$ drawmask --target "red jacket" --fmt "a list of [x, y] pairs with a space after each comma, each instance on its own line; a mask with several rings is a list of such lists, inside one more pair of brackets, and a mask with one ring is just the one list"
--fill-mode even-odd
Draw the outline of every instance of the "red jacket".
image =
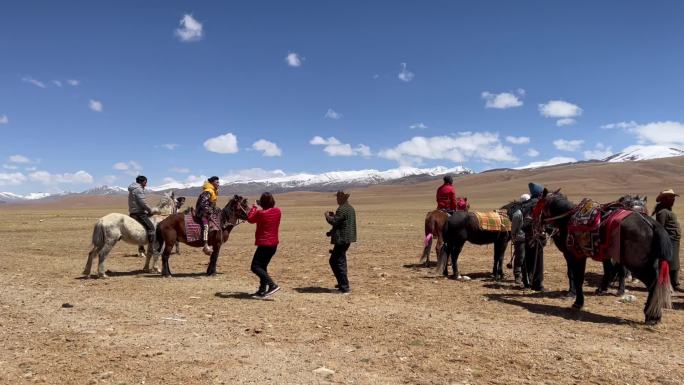
[[247, 219], [248, 223], [256, 223], [255, 241], [255, 245], [260, 246], [277, 246], [279, 243], [278, 233], [279, 235], [279, 227], [281, 216], [281, 210], [276, 207], [264, 210], [260, 210], [254, 205], [248, 214]]
[[456, 210], [457, 206], [455, 188], [451, 185], [446, 183], [438, 188], [436, 195], [437, 209], [441, 209]]

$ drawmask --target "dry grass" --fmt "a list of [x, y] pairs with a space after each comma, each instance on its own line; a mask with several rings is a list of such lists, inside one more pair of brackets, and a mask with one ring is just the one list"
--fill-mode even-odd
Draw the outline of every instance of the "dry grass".
[[[289, 383], [410, 384], [679, 384], [684, 382], [684, 336], [684, 297], [675, 295], [675, 310], [666, 310], [662, 324], [653, 327], [643, 325], [644, 287], [628, 287], [638, 300], [634, 303], [619, 303], [617, 297], [588, 295], [585, 311], [573, 313], [562, 293], [566, 286], [563, 258], [552, 245], [546, 248], [546, 286], [553, 291], [543, 296], [518, 289], [509, 281], [499, 284], [489, 280], [492, 248], [467, 245], [461, 258], [461, 270], [475, 279], [467, 283], [443, 279], [429, 270], [413, 267], [422, 246], [422, 222], [426, 211], [432, 207], [435, 182], [409, 186], [385, 186], [353, 191], [351, 200], [358, 212], [360, 241], [348, 252], [353, 295], [343, 296], [328, 292], [335, 283], [327, 263], [328, 247], [323, 212], [334, 208], [334, 196], [320, 193], [284, 194], [276, 197], [284, 213], [281, 228], [281, 245], [270, 267], [273, 277], [284, 289], [269, 301], [246, 299], [244, 294], [256, 290], [257, 280], [249, 271], [254, 228], [247, 224], [237, 227], [219, 260], [220, 275], [213, 279], [194, 274], [206, 270], [207, 256], [186, 247], [171, 260], [176, 279], [137, 273], [144, 261], [132, 256], [135, 247], [118, 244], [107, 263], [115, 276], [108, 280], [78, 279], [86, 258], [92, 224], [96, 218], [111, 211], [125, 211], [125, 198], [91, 198], [36, 205], [0, 207], [0, 282], [0, 383], [206, 384]], [[593, 165], [533, 172], [504, 172], [471, 176], [457, 180], [457, 188], [469, 196], [475, 209], [497, 207], [521, 193], [530, 179], [565, 188], [573, 200], [591, 193], [605, 201], [627, 191], [653, 194], [664, 185], [682, 190], [682, 159], [600, 169]], [[600, 264], [590, 263], [586, 292], [592, 293], [600, 276]], [[321, 365], [336, 371], [328, 377], [312, 372]], [[608, 187], [583, 180], [610, 179]], [[74, 304], [74, 308], [61, 308], [62, 303]], [[632, 173], [643, 175], [627, 181]]]

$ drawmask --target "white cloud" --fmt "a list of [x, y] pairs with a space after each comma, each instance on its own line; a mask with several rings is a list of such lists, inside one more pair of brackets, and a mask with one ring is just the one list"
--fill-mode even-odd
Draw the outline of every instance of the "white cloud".
[[428, 127], [428, 126], [421, 122], [417, 122], [419, 123], [415, 123], [409, 126], [410, 129], [427, 129]]
[[576, 105], [562, 100], [552, 100], [544, 104], [539, 104], [538, 108], [541, 115], [548, 118], [560, 118], [556, 123], [557, 126], [564, 126], [574, 124], [575, 122], [574, 118], [582, 115], [583, 109]]
[[329, 108], [324, 116], [324, 118], [332, 119], [334, 120], [338, 120], [342, 118], [342, 114], [337, 112], [330, 108]]
[[30, 180], [48, 185], [59, 184], [89, 184], [93, 182], [93, 177], [88, 173], [82, 170], [80, 170], [74, 173], [52, 174], [46, 171], [40, 171], [32, 172], [29, 176]]
[[29, 167], [25, 167], [24, 170], [27, 171], [33, 171], [37, 170], [37, 167], [36, 166], [33, 166]]
[[526, 96], [526, 90], [521, 88], [519, 88], [515, 91], [521, 96]]
[[507, 142], [514, 144], [526, 144], [530, 143], [530, 138], [528, 137], [522, 136], [520, 137], [508, 136], [505, 138]]
[[628, 121], [630, 122], [622, 121], [624, 122], [620, 122], [607, 124], [600, 126], [600, 128], [605, 129], [624, 129], [628, 130], [631, 129], [638, 127], [638, 124], [634, 121]]
[[637, 126], [632, 129], [641, 144], [646, 143], [651, 143], [661, 145], [671, 145], [680, 147], [684, 147], [684, 123], [673, 121], [663, 121], [661, 122], [653, 122]]
[[330, 156], [362, 156], [367, 157], [371, 156], [371, 151], [369, 147], [363, 144], [360, 144], [353, 148], [350, 144], [343, 143], [334, 137], [330, 137], [326, 139], [319, 136], [316, 136], [308, 142], [313, 145], [320, 145], [324, 146], [324, 151]]
[[75, 79], [69, 79], [65, 81], [71, 86], [76, 86], [80, 85], [80, 81]]
[[577, 161], [575, 158], [569, 157], [554, 157], [548, 160], [532, 162], [527, 165], [520, 167], [515, 168], [517, 169], [521, 169], [536, 168], [549, 166], [567, 163], [573, 163]]
[[271, 157], [280, 156], [282, 155], [282, 150], [274, 143], [264, 139], [260, 139], [252, 144], [252, 149], [263, 152], [263, 156]]
[[196, 20], [193, 16], [189, 14], [185, 14], [179, 22], [180, 28], [175, 30], [175, 35], [183, 42], [192, 42], [200, 40], [203, 36], [203, 27], [201, 23]]
[[413, 80], [415, 76], [413, 72], [409, 71], [407, 68], [407, 64], [405, 63], [401, 63], [401, 70], [398, 75], [399, 79], [405, 82], [409, 82]]
[[[486, 101], [485, 108], [505, 109], [523, 106], [523, 102], [513, 93], [505, 92], [497, 94], [493, 94], [489, 92], [485, 91], [480, 96]], [[524, 91], [521, 95], [524, 95]]]
[[157, 147], [159, 147], [164, 148], [168, 150], [174, 150], [180, 145], [176, 144], [168, 143], [166, 144], [162, 144]]
[[0, 124], [8, 124], [9, 122], [9, 120], [7, 116], [5, 115], [0, 115]]
[[124, 172], [129, 175], [136, 176], [140, 174], [143, 168], [137, 161], [130, 161], [126, 162], [118, 162], [113, 165], [113, 169]]
[[537, 157], [540, 153], [539, 151], [533, 148], [529, 148], [526, 153], [527, 156], [530, 157]]
[[22, 78], [22, 81], [33, 85], [40, 88], [46, 88], [46, 86], [44, 83], [29, 76]]
[[58, 80], [53, 80], [53, 82], [52, 80], [53, 84], [57, 85], [56, 86], [61, 88], [62, 86], [62, 82]]
[[600, 160], [605, 158], [613, 154], [612, 147], [610, 146], [606, 146], [602, 143], [598, 142], [596, 145], [594, 150], [588, 150], [584, 151], [584, 155], [585, 159], [596, 159]]
[[556, 149], [564, 151], [569, 151], [571, 152], [579, 150], [580, 148], [584, 142], [583, 140], [572, 140], [558, 139], [554, 141], [553, 142], [553, 143]]
[[239, 150], [236, 136], [231, 133], [226, 133], [226, 134], [215, 137], [209, 139], [204, 142], [204, 147], [207, 151], [224, 154], [237, 153]]
[[9, 162], [16, 163], [25, 164], [32, 163], [32, 161], [28, 158], [26, 156], [15, 154], [17, 155], [12, 155], [8, 158]]
[[19, 185], [26, 181], [27, 179], [25, 175], [19, 172], [13, 173], [0, 173], [0, 186], [10, 186]]
[[15, 170], [19, 169], [19, 167], [15, 165], [7, 164], [3, 164], [2, 168], [10, 170]]
[[557, 126], [559, 127], [564, 126], [572, 125], [576, 123], [576, 120], [571, 118], [565, 118], [557, 120], [556, 125]]
[[300, 67], [305, 59], [298, 54], [294, 52], [290, 52], [285, 58], [285, 60], [290, 67]]
[[100, 101], [94, 100], [90, 99], [92, 100], [89, 100], [89, 108], [94, 111], [97, 112], [101, 112], [103, 109], [103, 103]]
[[172, 172], [173, 172], [181, 174], [189, 174], [191, 170], [189, 168], [185, 167], [174, 167], [169, 170]]
[[496, 161], [507, 161], [514, 162], [518, 160], [514, 155], [510, 147], [502, 145], [497, 134], [486, 132], [462, 132], [455, 136], [415, 137], [398, 145], [393, 148], [380, 151], [380, 157], [397, 161], [402, 165], [420, 164], [425, 159], [437, 160], [444, 159], [454, 162], [461, 162], [474, 158], [485, 162]]

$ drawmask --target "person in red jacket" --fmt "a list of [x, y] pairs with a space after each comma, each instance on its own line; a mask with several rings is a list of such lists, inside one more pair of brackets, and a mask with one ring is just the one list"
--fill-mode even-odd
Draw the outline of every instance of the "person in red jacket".
[[444, 210], [450, 212], [456, 210], [457, 206], [455, 189], [453, 186], [453, 179], [451, 175], [447, 175], [443, 177], [444, 183], [438, 189], [436, 194], [437, 208], [439, 210]]
[[[276, 252], [279, 241], [279, 226], [281, 218], [281, 210], [275, 206], [275, 201], [272, 194], [265, 192], [251, 209], [247, 217], [247, 222], [256, 224], [255, 241], [257, 248], [254, 254], [251, 264], [251, 271], [259, 277], [260, 281], [259, 289], [253, 295], [253, 297], [260, 298], [267, 298], [279, 291], [280, 287], [272, 280], [267, 271], [268, 265]], [[260, 210], [257, 205], [261, 206]]]

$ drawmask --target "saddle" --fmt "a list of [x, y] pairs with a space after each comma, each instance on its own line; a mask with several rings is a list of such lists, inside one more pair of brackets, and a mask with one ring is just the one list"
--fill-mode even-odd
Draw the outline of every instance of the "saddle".
[[484, 231], [509, 232], [511, 231], [511, 222], [505, 210], [496, 210], [498, 211], [482, 212], [473, 212], [478, 221], [478, 225], [479, 229]]
[[[186, 230], [186, 238], [188, 242], [192, 242], [196, 241], [201, 240], [202, 236], [201, 232], [202, 222], [201, 218], [196, 218], [193, 211], [184, 213], [185, 228]], [[210, 231], [220, 230], [220, 222], [219, 211], [214, 211], [209, 217], [208, 223]]]
[[567, 246], [572, 250], [576, 258], [589, 258], [599, 261], [603, 261], [610, 258], [618, 264], [620, 261], [620, 225], [623, 220], [635, 212], [625, 209], [622, 205], [613, 203], [604, 206], [586, 197], [578, 206], [575, 212], [569, 219], [568, 228]]

